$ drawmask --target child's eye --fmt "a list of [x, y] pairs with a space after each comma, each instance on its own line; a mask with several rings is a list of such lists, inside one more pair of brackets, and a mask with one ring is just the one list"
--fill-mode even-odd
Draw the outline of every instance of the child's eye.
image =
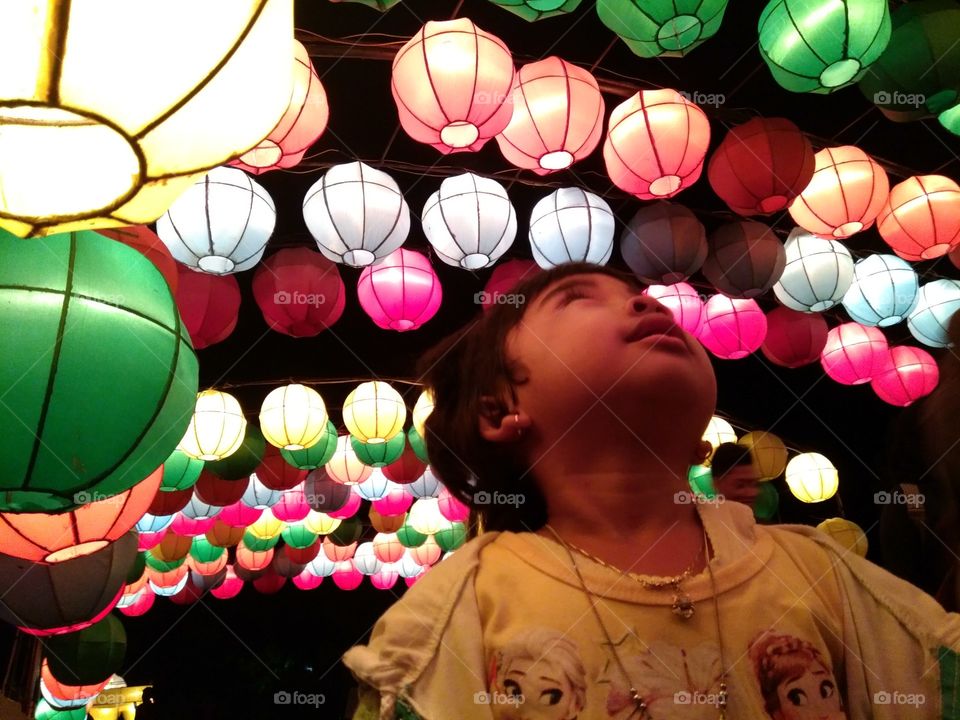
[[586, 299], [588, 296], [583, 292], [575, 288], [571, 288], [563, 293], [561, 297], [561, 302], [559, 303], [559, 307], [563, 307], [567, 305], [575, 299]]

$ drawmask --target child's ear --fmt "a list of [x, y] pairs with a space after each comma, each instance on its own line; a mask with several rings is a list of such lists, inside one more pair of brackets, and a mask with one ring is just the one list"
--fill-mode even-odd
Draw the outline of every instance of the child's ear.
[[702, 465], [711, 454], [713, 448], [710, 442], [706, 440], [701, 440], [699, 444], [692, 460], [692, 465]]
[[506, 409], [494, 396], [482, 396], [481, 401], [481, 408], [478, 423], [480, 433], [483, 438], [491, 442], [517, 442], [523, 438], [526, 429], [530, 427], [531, 421], [530, 417], [518, 409]]

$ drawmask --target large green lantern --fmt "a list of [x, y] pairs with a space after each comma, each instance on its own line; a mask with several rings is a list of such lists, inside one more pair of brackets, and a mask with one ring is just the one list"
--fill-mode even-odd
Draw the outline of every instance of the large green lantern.
[[790, 91], [826, 94], [856, 82], [881, 55], [886, 47], [891, 35], [891, 21], [887, 0], [771, 0], [761, 15], [758, 26], [760, 51], [774, 78], [781, 86]]
[[582, 0], [491, 0], [494, 4], [504, 8], [531, 22], [572, 12], [578, 8]]
[[702, 465], [690, 466], [688, 473], [688, 479], [691, 490], [694, 494], [701, 495], [711, 499], [715, 497], [716, 493], [713, 483], [712, 472], [710, 467]]
[[115, 615], [110, 614], [100, 621], [78, 632], [52, 636], [44, 640], [47, 653], [48, 666], [51, 673], [60, 683], [73, 685], [83, 685], [101, 682], [120, 670], [126, 651], [126, 634], [123, 626]]
[[396, 533], [397, 538], [401, 545], [407, 548], [417, 547], [423, 544], [427, 539], [427, 535], [419, 532], [409, 525], [405, 523]]
[[411, 425], [406, 434], [407, 436], [407, 441], [417, 457], [423, 462], [427, 463], [429, 462], [427, 454], [426, 444], [423, 438], [417, 431], [415, 427]]
[[716, 33], [721, 24], [728, 0], [597, 0], [597, 12], [602, 22], [622, 39], [637, 56], [648, 58], [666, 56], [683, 56]]
[[359, 540], [362, 534], [363, 527], [357, 518], [350, 518], [342, 521], [339, 526], [330, 533], [327, 536], [332, 543], [339, 546], [346, 546]]
[[160, 490], [165, 491], [180, 491], [194, 487], [204, 467], [204, 461], [190, 457], [180, 450], [174, 450], [164, 463], [162, 480]]
[[149, 568], [162, 573], [178, 569], [186, 562], [186, 556], [168, 561], [163, 560], [148, 551], [145, 557], [145, 563]]
[[262, 461], [265, 451], [266, 441], [260, 429], [253, 423], [247, 423], [244, 438], [240, 446], [235, 452], [223, 459], [207, 463], [207, 469], [222, 478], [228, 480], [239, 480], [248, 476], [255, 471]]
[[337, 430], [335, 425], [328, 420], [325, 433], [316, 443], [308, 448], [297, 450], [291, 450], [281, 449], [280, 454], [287, 463], [296, 468], [303, 470], [313, 470], [326, 464], [333, 456], [336, 450], [337, 442]]
[[264, 552], [275, 547], [280, 539], [280, 534], [267, 538], [262, 538], [247, 530], [243, 536], [242, 543], [250, 550], [256, 552]]
[[382, 443], [364, 443], [350, 435], [350, 441], [354, 451], [360, 461], [366, 465], [377, 467], [383, 467], [392, 463], [399, 459], [403, 452], [406, 442], [405, 436], [402, 432], [396, 434], [392, 439]]
[[34, 715], [34, 720], [84, 720], [87, 716], [87, 710], [86, 705], [70, 708], [55, 708], [49, 704], [46, 700], [41, 698], [35, 710]]
[[460, 522], [453, 522], [447, 527], [441, 530], [435, 534], [434, 538], [439, 547], [445, 552], [449, 552], [457, 549], [465, 543], [466, 539], [466, 526]]
[[0, 230], [0, 345], [3, 349], [0, 378], [4, 401], [0, 405], [0, 512], [64, 511], [88, 500], [115, 495], [137, 484], [163, 463], [181, 440], [192, 415], [198, 383], [198, 364], [187, 332], [163, 275], [144, 255], [125, 245], [92, 232], [77, 232], [24, 241]]
[[942, 126], [955, 135], [960, 135], [960, 103], [941, 113], [938, 117], [938, 119]]

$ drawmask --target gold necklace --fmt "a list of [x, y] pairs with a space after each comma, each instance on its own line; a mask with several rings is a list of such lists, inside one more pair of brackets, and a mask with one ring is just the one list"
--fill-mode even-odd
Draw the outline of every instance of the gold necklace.
[[[563, 540], [548, 522], [544, 527], [550, 531], [567, 552], [582, 589], [621, 673], [629, 686], [630, 699], [634, 704], [634, 709], [626, 720], [630, 720], [639, 712], [638, 720], [649, 718], [647, 703], [640, 692], [635, 688], [600, 615], [595, 603], [595, 595], [589, 591], [573, 554], [574, 546]], [[726, 666], [719, 613], [719, 603], [714, 573], [707, 554], [705, 557], [707, 570], [710, 578], [714, 603], [721, 672], [716, 703], [719, 709], [719, 720], [725, 720], [728, 694]], [[600, 564], [615, 570], [622, 575], [627, 574], [597, 559]], [[707, 535], [704, 527], [704, 548], [707, 548]], [[594, 559], [591, 555], [577, 548], [580, 553]], [[675, 599], [673, 612], [677, 612]], [[690, 571], [685, 571], [679, 578], [681, 578]]]

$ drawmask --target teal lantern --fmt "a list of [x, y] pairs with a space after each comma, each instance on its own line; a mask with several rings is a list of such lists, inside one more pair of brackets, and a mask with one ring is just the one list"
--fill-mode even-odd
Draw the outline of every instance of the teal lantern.
[[304, 549], [313, 545], [318, 540], [318, 535], [310, 530], [305, 526], [301, 524], [289, 525], [283, 529], [281, 535], [287, 545], [296, 549]]
[[73, 685], [87, 685], [101, 682], [120, 670], [125, 654], [127, 641], [124, 627], [114, 614], [109, 614], [102, 620], [78, 632], [51, 636], [44, 639], [49, 670], [55, 679], [64, 684]]
[[891, 36], [891, 21], [887, 0], [771, 0], [762, 12], [758, 27], [760, 52], [777, 82], [789, 91], [827, 94], [856, 82], [883, 53]]
[[768, 520], [774, 517], [777, 513], [779, 502], [779, 494], [772, 482], [761, 482], [759, 485], [759, 493], [754, 503], [753, 508], [754, 514], [757, 519], [764, 520]]
[[333, 423], [328, 420], [325, 432], [315, 444], [307, 448], [296, 450], [281, 449], [280, 454], [289, 465], [302, 470], [313, 470], [326, 464], [332, 457], [336, 450], [337, 440], [337, 430]]
[[280, 540], [280, 534], [269, 538], [260, 538], [249, 531], [246, 531], [243, 536], [242, 543], [250, 550], [256, 552], [263, 552], [274, 548]]
[[688, 473], [688, 479], [691, 490], [694, 494], [704, 496], [711, 499], [715, 497], [716, 493], [713, 483], [711, 467], [700, 465], [690, 466]]
[[131, 488], [160, 466], [181, 440], [193, 413], [198, 382], [198, 362], [164, 276], [143, 254], [125, 245], [89, 231], [23, 240], [0, 230], [0, 345], [3, 349], [0, 378], [4, 401], [0, 404], [0, 512], [57, 512], [78, 506], [78, 497], [110, 497]]
[[206, 468], [221, 478], [228, 480], [239, 480], [247, 477], [256, 470], [262, 461], [264, 455], [266, 442], [258, 426], [253, 423], [247, 423], [244, 439], [238, 449], [230, 455], [220, 460], [208, 462]]
[[426, 445], [424, 440], [417, 431], [415, 427], [411, 426], [407, 432], [407, 440], [415, 455], [423, 462], [428, 463], [429, 461], [427, 455]]
[[201, 460], [193, 458], [179, 450], [174, 450], [164, 463], [162, 480], [160, 490], [165, 491], [181, 491], [193, 487], [197, 481], [205, 463]]
[[417, 547], [423, 544], [426, 540], [428, 536], [416, 530], [409, 525], [405, 523], [396, 533], [397, 538], [401, 545], [407, 548]]
[[597, 12], [602, 22], [623, 40], [636, 55], [646, 58], [666, 56], [676, 57], [685, 55], [717, 32], [721, 24], [728, 0], [597, 0]]
[[578, 8], [582, 0], [490, 0], [495, 4], [531, 22], [572, 12]]
[[193, 538], [192, 544], [189, 553], [194, 560], [200, 563], [210, 563], [218, 561], [226, 551], [225, 548], [214, 545], [207, 540], [205, 536], [201, 535]]
[[433, 536], [439, 547], [445, 552], [453, 551], [463, 545], [466, 540], [466, 526], [460, 522], [452, 522], [450, 526], [440, 530]]
[[406, 442], [405, 435], [401, 432], [386, 442], [378, 443], [365, 443], [350, 435], [350, 441], [354, 451], [360, 461], [366, 465], [377, 467], [382, 467], [392, 463], [399, 459], [403, 452]]
[[87, 716], [87, 710], [85, 704], [78, 707], [59, 709], [52, 706], [48, 703], [46, 699], [41, 699], [38, 703], [34, 713], [34, 720], [84, 720]]

